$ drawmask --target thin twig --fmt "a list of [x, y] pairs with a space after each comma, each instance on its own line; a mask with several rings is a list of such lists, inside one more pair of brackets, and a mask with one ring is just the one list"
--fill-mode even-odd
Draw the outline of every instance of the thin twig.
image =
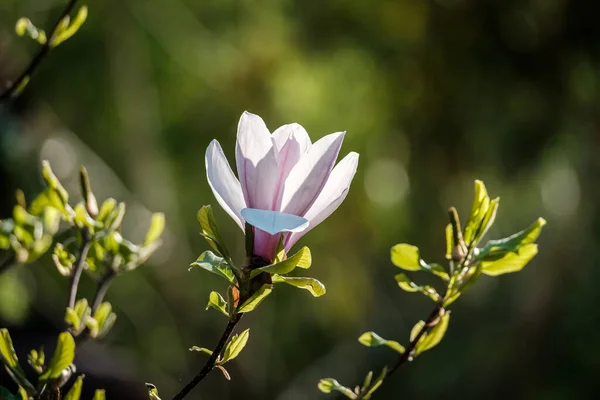
[[172, 400], [181, 400], [197, 385], [209, 374], [211, 370], [215, 368], [215, 365], [230, 337], [235, 327], [238, 323], [243, 315], [243, 313], [237, 313], [229, 321], [220, 339], [213, 352], [200, 372], [194, 377], [192, 381], [185, 386], [178, 394], [174, 396]]
[[102, 303], [112, 281], [116, 275], [112, 269], [109, 269], [102, 277], [98, 282], [97, 289], [92, 305], [92, 316], [98, 308]]
[[5, 272], [15, 265], [16, 265], [16, 257], [14, 252], [11, 252], [11, 253], [8, 258], [5, 259], [0, 265], [0, 274], [4, 273]]
[[0, 104], [6, 101], [14, 95], [16, 91], [28, 77], [32, 75], [50, 51], [52, 49], [51, 44], [52, 40], [56, 33], [63, 19], [72, 12], [78, 0], [69, 0], [65, 8], [51, 30], [47, 38], [48, 38], [45, 44], [43, 44], [36, 55], [25, 70], [21, 74], [18, 78], [9, 84], [7, 89], [0, 95]]
[[85, 266], [85, 262], [90, 245], [91, 244], [88, 231], [84, 228], [82, 231], [82, 242], [81, 251], [76, 263], [73, 271], [71, 277], [70, 289], [69, 294], [67, 306], [69, 308], [73, 308], [76, 300], [79, 282], [84, 268]]

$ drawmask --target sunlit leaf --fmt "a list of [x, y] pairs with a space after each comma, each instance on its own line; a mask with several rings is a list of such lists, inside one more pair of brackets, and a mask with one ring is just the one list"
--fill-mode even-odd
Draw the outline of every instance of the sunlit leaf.
[[471, 246], [475, 241], [476, 236], [487, 213], [490, 205], [490, 199], [484, 184], [481, 180], [476, 180], [474, 186], [474, 199], [469, 217], [465, 226], [464, 235], [464, 240], [468, 246]]
[[229, 317], [229, 315], [227, 311], [227, 303], [223, 298], [218, 292], [212, 291], [209, 296], [209, 300], [208, 304], [206, 308], [207, 310], [211, 307], [221, 312], [225, 315]]
[[165, 217], [163, 213], [153, 213], [151, 223], [142, 246], [146, 246], [154, 242], [159, 239], [163, 232], [165, 225]]
[[370, 331], [372, 332], [367, 332], [362, 334], [358, 339], [360, 343], [368, 347], [375, 347], [384, 345], [400, 353], [404, 353], [405, 349], [401, 344], [395, 341], [391, 340], [387, 340], [381, 337], [374, 332]]
[[106, 390], [101, 389], [97, 389], [92, 400], [106, 400], [105, 391]]
[[238, 312], [243, 313], [249, 312], [254, 310], [272, 291], [272, 285], [268, 284], [264, 284], [249, 298], [237, 309]]
[[40, 375], [43, 371], [45, 363], [45, 354], [42, 346], [39, 350], [32, 349], [29, 353], [27, 359], [30, 366]]
[[64, 398], [64, 400], [78, 400], [80, 399], [82, 390], [84, 375], [79, 375], [81, 376], [78, 376], [74, 383]]
[[201, 234], [207, 241], [210, 247], [219, 255], [228, 259], [229, 257], [228, 251], [224, 245], [216, 225], [211, 206], [207, 205], [202, 207], [198, 212], [197, 217], [201, 227]]
[[273, 275], [272, 280], [274, 283], [283, 282], [296, 287], [307, 290], [315, 297], [319, 297], [326, 294], [326, 290], [325, 286], [321, 282], [316, 279], [307, 277], [290, 277], [277, 275]]
[[263, 272], [266, 272], [272, 274], [286, 274], [292, 271], [297, 267], [304, 268], [309, 268], [312, 261], [310, 249], [307, 247], [302, 247], [297, 253], [290, 257], [278, 263], [273, 264], [263, 267], [254, 269], [251, 274], [251, 278]]
[[402, 273], [395, 275], [395, 279], [401, 289], [410, 292], [420, 292], [430, 298], [434, 301], [438, 301], [440, 296], [434, 288], [428, 285], [421, 286], [416, 284], [408, 278], [407, 274]]
[[446, 311], [439, 322], [424, 335], [419, 342], [416, 347], [416, 354], [419, 354], [425, 351], [429, 350], [439, 344], [443, 338], [447, 330], [449, 322], [450, 316], [450, 311]]
[[363, 397], [365, 399], [369, 399], [371, 396], [382, 384], [387, 375], [387, 366], [385, 366], [382, 371], [369, 390], [367, 391]]
[[64, 332], [59, 335], [56, 348], [47, 369], [40, 377], [40, 381], [45, 381], [55, 379], [59, 377], [64, 369], [68, 367], [73, 362], [75, 354], [75, 343], [71, 334], [67, 332]]
[[411, 271], [417, 271], [421, 269], [421, 262], [419, 253], [419, 249], [415, 246], [407, 244], [397, 244], [391, 248], [391, 260], [394, 265], [403, 269]]
[[18, 368], [19, 364], [18, 362], [18, 358], [15, 351], [12, 340], [9, 333], [7, 329], [3, 328], [0, 331], [0, 354], [5, 364], [12, 368]]
[[350, 389], [338, 383], [336, 379], [330, 378], [326, 378], [320, 380], [318, 384], [318, 388], [321, 392], [326, 393], [330, 393], [333, 391], [337, 391], [343, 394], [348, 398], [352, 399], [356, 399], [357, 395]]
[[238, 335], [234, 335], [231, 339], [227, 345], [223, 354], [223, 357], [219, 364], [223, 364], [234, 359], [239, 355], [246, 345], [249, 337], [249, 329], [247, 329]]
[[213, 273], [226, 279], [230, 282], [233, 283], [235, 280], [234, 274], [230, 267], [227, 263], [225, 259], [216, 255], [211, 251], [207, 250], [200, 255], [197, 260], [190, 264], [190, 269], [194, 267], [199, 267]]
[[155, 385], [154, 385], [150, 383], [145, 383], [146, 388], [148, 392], [149, 398], [149, 400], [161, 400], [159, 396], [158, 395], [158, 390]]
[[188, 350], [190, 351], [194, 351], [203, 352], [209, 355], [212, 355], [213, 353], [214, 352], [206, 348], [202, 348], [197, 346], [193, 346]]
[[85, 6], [80, 7], [73, 21], [69, 25], [66, 19], [67, 23], [63, 25], [63, 28], [58, 30], [57, 34], [52, 37], [50, 41], [50, 45], [54, 48], [75, 34], [83, 24], [87, 18], [88, 12], [87, 6], [83, 5]]
[[489, 262], [485, 261], [481, 261], [482, 268], [482, 272], [487, 275], [493, 276], [520, 271], [538, 252], [538, 248], [536, 244], [531, 243], [521, 247], [515, 252], [509, 252], [501, 258], [497, 260]]

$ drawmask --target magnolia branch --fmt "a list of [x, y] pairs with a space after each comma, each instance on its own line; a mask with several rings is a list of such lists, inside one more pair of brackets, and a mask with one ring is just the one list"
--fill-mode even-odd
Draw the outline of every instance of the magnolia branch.
[[109, 268], [109, 269], [102, 277], [98, 282], [97, 286], [97, 290], [92, 304], [92, 315], [96, 311], [102, 303], [107, 292], [113, 280], [116, 276], [116, 274], [113, 270]]
[[51, 50], [51, 43], [64, 18], [70, 14], [74, 8], [78, 0], [69, 0], [65, 8], [51, 30], [48, 36], [48, 40], [41, 47], [36, 55], [32, 60], [24, 71], [13, 81], [9, 83], [7, 88], [0, 96], [0, 104], [11, 98], [23, 84], [36, 70]]
[[90, 240], [88, 231], [84, 228], [82, 231], [82, 242], [81, 251], [73, 270], [71, 277], [70, 289], [69, 294], [67, 306], [69, 308], [74, 308], [75, 302], [76, 300], [79, 282], [84, 268], [85, 267], [85, 263], [91, 242]]
[[243, 313], [238, 313], [231, 317], [220, 339], [211, 355], [200, 372], [194, 377], [192, 381], [185, 386], [178, 394], [174, 396], [172, 400], [181, 400], [211, 372], [215, 367], [218, 359], [223, 351], [225, 346], [229, 340], [234, 329], [243, 316]]

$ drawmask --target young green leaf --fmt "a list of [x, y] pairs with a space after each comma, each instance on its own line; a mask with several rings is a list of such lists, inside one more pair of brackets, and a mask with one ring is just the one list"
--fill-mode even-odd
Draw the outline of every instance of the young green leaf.
[[[415, 348], [415, 353], [417, 355], [425, 351], [429, 350], [439, 344], [443, 338], [447, 330], [449, 322], [450, 316], [450, 311], [446, 311], [439, 322], [424, 335], [420, 339]], [[411, 333], [411, 342], [416, 337], [416, 333], [417, 333], [425, 323], [421, 320], [415, 327]], [[415, 329], [418, 325], [420, 329]]]
[[507, 273], [518, 272], [538, 253], [538, 248], [536, 244], [530, 243], [521, 247], [515, 252], [509, 252], [501, 258], [497, 260], [489, 262], [487, 261], [481, 261], [482, 271], [485, 274], [491, 276], [495, 276]]
[[83, 5], [85, 6], [80, 7], [72, 23], [68, 24], [68, 20], [65, 19], [66, 22], [63, 26], [61, 30], [60, 28], [56, 33], [50, 40], [50, 44], [53, 48], [57, 46], [68, 39], [76, 33], [85, 21], [87, 19], [88, 11], [87, 6]]
[[227, 263], [225, 259], [216, 255], [212, 251], [208, 250], [200, 255], [197, 260], [190, 264], [190, 270], [194, 267], [199, 267], [213, 273], [226, 279], [231, 283], [235, 282], [235, 277], [233, 272], [230, 267]]
[[453, 251], [456, 245], [454, 241], [454, 234], [452, 224], [448, 224], [446, 227], [445, 231], [446, 241], [446, 258], [447, 260], [451, 260]]
[[223, 243], [223, 242], [217, 228], [211, 206], [207, 205], [202, 207], [198, 212], [197, 217], [201, 227], [201, 234], [207, 241], [210, 247], [219, 255], [227, 259], [230, 258], [227, 250]]
[[411, 281], [406, 274], [402, 273], [395, 275], [395, 279], [402, 290], [409, 292], [420, 292], [436, 302], [438, 301], [440, 296], [435, 289], [428, 285], [420, 286]]
[[421, 269], [421, 261], [419, 251], [419, 249], [415, 246], [404, 244], [397, 244], [391, 248], [391, 260], [394, 265], [400, 268], [410, 271], [417, 271]]
[[337, 391], [343, 394], [350, 399], [357, 399], [357, 395], [350, 389], [338, 383], [336, 379], [330, 378], [326, 378], [320, 380], [318, 384], [318, 388], [321, 392], [326, 393], [330, 393], [333, 391]]
[[473, 246], [473, 244], [476, 240], [476, 235], [481, 226], [490, 206], [490, 199], [484, 184], [481, 180], [475, 180], [475, 194], [470, 214], [465, 227], [464, 236], [464, 240], [468, 246]]
[[227, 311], [227, 303], [219, 293], [215, 291], [214, 291], [210, 293], [209, 297], [209, 301], [207, 305], [206, 310], [207, 310], [211, 307], [221, 312], [225, 315], [229, 317], [229, 315]]
[[387, 366], [385, 366], [380, 374], [369, 390], [367, 391], [363, 397], [365, 399], [370, 399], [371, 396], [382, 384], [387, 375]]
[[304, 268], [309, 268], [312, 261], [310, 249], [307, 247], [303, 247], [294, 255], [278, 263], [255, 269], [251, 273], [251, 278], [263, 272], [266, 272], [270, 274], [280, 274], [278, 275], [286, 274], [292, 271], [297, 267]]
[[40, 381], [46, 381], [56, 379], [61, 375], [62, 371], [66, 368], [73, 362], [75, 354], [75, 343], [72, 335], [68, 332], [64, 332], [59, 335], [55, 351], [48, 367], [44, 373], [40, 377]]
[[498, 252], [508, 252], [515, 251], [521, 247], [535, 242], [541, 233], [542, 228], [545, 226], [546, 222], [543, 218], [538, 218], [534, 223], [527, 228], [515, 234], [503, 239], [488, 241], [485, 246], [476, 257], [477, 260], [485, 260], [488, 256]]
[[296, 287], [307, 290], [315, 297], [320, 297], [326, 293], [326, 289], [324, 285], [319, 281], [313, 278], [305, 277], [289, 277], [277, 275], [273, 275], [271, 280], [275, 283], [283, 282]]
[[14, 348], [12, 340], [9, 333], [7, 329], [3, 328], [0, 331], [0, 355], [4, 363], [9, 367], [15, 369], [20, 369], [17, 356]]
[[395, 341], [385, 339], [381, 337], [374, 332], [373, 331], [364, 333], [359, 337], [358, 341], [362, 344], [368, 347], [375, 347], [384, 345], [396, 351], [401, 354], [405, 351], [404, 347], [399, 343]]
[[92, 400], [106, 400], [105, 391], [106, 390], [101, 389], [97, 389]]
[[272, 285], [268, 284], [264, 284], [249, 298], [237, 309], [237, 312], [244, 313], [252, 311], [272, 292]]
[[32, 349], [28, 355], [27, 360], [31, 367], [40, 375], [43, 371], [45, 363], [45, 354], [42, 346], [39, 350]]
[[148, 392], [149, 398], [149, 400], [161, 400], [159, 396], [158, 395], [158, 390], [155, 385], [154, 385], [150, 383], [145, 383], [146, 388]]
[[82, 390], [84, 375], [80, 375], [76, 380], [64, 398], [64, 400], [80, 400]]
[[246, 345], [249, 337], [249, 329], [245, 329], [242, 333], [238, 335], [234, 335], [230, 341], [227, 345], [223, 354], [222, 360], [219, 361], [219, 365], [225, 364], [225, 363], [234, 359], [238, 356]]
[[162, 234], [164, 230], [165, 224], [165, 217], [163, 213], [153, 213], [151, 223], [142, 246], [147, 246], [159, 239]]
[[214, 352], [206, 348], [202, 348], [197, 346], [193, 346], [188, 350], [190, 351], [194, 351], [203, 352], [209, 355], [212, 355], [213, 353]]

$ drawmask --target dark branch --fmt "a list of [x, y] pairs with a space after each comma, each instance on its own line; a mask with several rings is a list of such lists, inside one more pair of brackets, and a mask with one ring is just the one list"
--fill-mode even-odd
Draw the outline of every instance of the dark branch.
[[229, 321], [221, 337], [212, 354], [209, 358], [200, 372], [194, 377], [192, 381], [185, 386], [178, 394], [174, 396], [172, 400], [181, 400], [211, 372], [215, 367], [217, 361], [229, 339], [235, 327], [238, 323], [243, 315], [243, 313], [237, 313]]
[[7, 88], [0, 96], [0, 103], [3, 103], [13, 96], [18, 88], [22, 85], [25, 80], [33, 74], [51, 50], [51, 42], [63, 19], [72, 12], [78, 0], [69, 0], [65, 8], [47, 36], [47, 41], [39, 50], [28, 66], [14, 81], [9, 84]]

